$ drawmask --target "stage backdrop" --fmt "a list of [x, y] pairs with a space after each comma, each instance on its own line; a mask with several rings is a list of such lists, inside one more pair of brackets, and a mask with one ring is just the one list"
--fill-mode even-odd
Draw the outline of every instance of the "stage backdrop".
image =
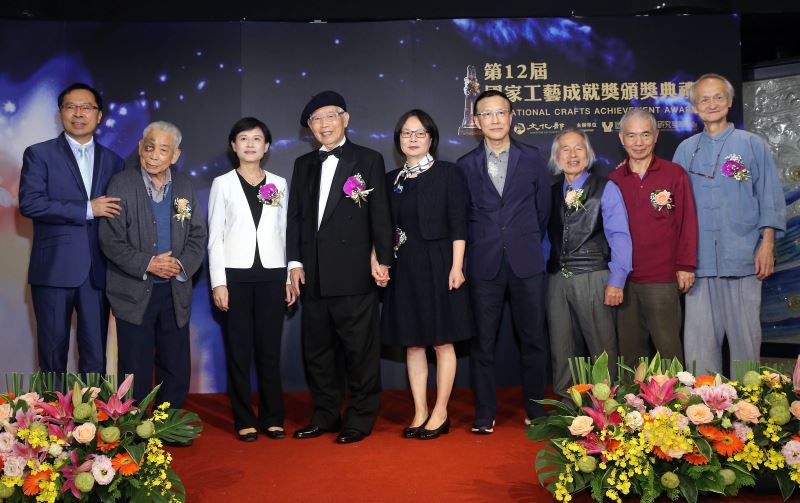
[[[22, 153], [26, 146], [56, 136], [61, 131], [56, 108], [56, 93], [73, 81], [87, 81], [102, 91], [107, 106], [96, 139], [135, 164], [137, 142], [146, 123], [160, 119], [172, 121], [184, 130], [183, 155], [177, 168], [193, 177], [204, 202], [213, 178], [231, 169], [224, 156], [229, 128], [242, 115], [256, 115], [271, 127], [273, 142], [265, 168], [290, 179], [293, 159], [315, 147], [309, 131], [299, 125], [299, 112], [310, 96], [324, 89], [336, 89], [346, 97], [351, 118], [348, 136], [352, 141], [382, 151], [389, 170], [397, 166], [399, 157], [393, 152], [392, 130], [398, 117], [409, 108], [423, 108], [436, 119], [441, 135], [439, 158], [454, 160], [479, 142], [469, 111], [477, 93], [488, 88], [506, 91], [514, 103], [513, 138], [540, 146], [547, 156], [554, 133], [568, 126], [589, 131], [599, 158], [597, 171], [608, 172], [624, 157], [617, 134], [619, 117], [631, 106], [645, 106], [656, 114], [662, 131], [656, 153], [670, 159], [678, 142], [699, 128], [685, 97], [690, 82], [705, 71], [723, 73], [740, 89], [739, 19], [734, 15], [589, 19], [498, 19], [376, 22], [368, 23], [130, 23], [0, 22], [0, 318], [3, 324], [0, 372], [35, 370], [35, 326], [26, 279], [32, 230], [30, 221], [20, 216], [16, 205]], [[197, 276], [191, 325], [194, 392], [225, 389], [223, 348], [219, 314], [212, 310], [206, 268]], [[295, 313], [285, 325], [283, 358], [284, 383], [287, 390], [305, 388], [300, 349], [299, 316]], [[508, 320], [502, 330], [498, 357], [499, 385], [516, 384], [518, 367]], [[404, 363], [387, 358], [383, 363], [384, 387], [405, 387]], [[459, 359], [458, 385], [467, 385], [467, 358]], [[737, 100], [731, 117], [740, 125], [742, 112]]]

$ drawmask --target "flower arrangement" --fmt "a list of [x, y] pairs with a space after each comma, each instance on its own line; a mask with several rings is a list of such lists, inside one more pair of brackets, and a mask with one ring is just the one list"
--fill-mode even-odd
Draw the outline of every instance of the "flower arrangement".
[[357, 173], [355, 175], [348, 177], [343, 187], [343, 192], [350, 198], [360, 206], [362, 202], [366, 202], [369, 194], [373, 189], [366, 189], [366, 185], [361, 174]]
[[570, 363], [574, 384], [567, 392], [572, 401], [536, 400], [555, 409], [549, 416], [535, 419], [527, 430], [530, 439], [550, 442], [538, 452], [535, 465], [540, 482], [560, 501], [570, 501], [573, 495], [588, 489], [593, 499], [620, 502], [623, 497], [638, 497], [641, 501], [650, 502], [661, 496], [695, 502], [700, 494], [735, 496], [742, 486], [754, 486], [760, 478], [776, 480], [785, 501], [790, 497], [800, 480], [800, 356], [792, 378], [752, 362], [736, 362], [738, 382], [719, 375], [695, 375], [684, 370], [677, 360], [661, 359], [658, 354], [652, 359], [642, 359], [634, 370], [619, 362], [620, 375], [612, 386], [607, 357], [604, 353], [593, 363], [588, 359], [574, 359]]
[[649, 199], [653, 208], [659, 211], [665, 208], [669, 210], [673, 208], [674, 206], [671, 193], [665, 189], [657, 189], [651, 193]]
[[191, 219], [192, 215], [192, 208], [190, 202], [185, 198], [176, 198], [174, 201], [174, 205], [175, 213], [174, 218], [178, 221], [182, 223], [186, 220]]
[[574, 189], [571, 187], [569, 187], [565, 195], [565, 203], [568, 209], [575, 211], [584, 207], [584, 203], [587, 197], [587, 195], [583, 189]]
[[281, 201], [283, 194], [273, 183], [268, 183], [261, 186], [258, 191], [257, 198], [261, 203], [267, 206], [274, 206], [281, 207]]
[[162, 403], [149, 415], [145, 412], [158, 391], [158, 386], [136, 407], [132, 398], [126, 398], [134, 378], [130, 375], [116, 388], [111, 377], [88, 375], [85, 383], [77, 376], [68, 374], [63, 381], [72, 383], [70, 392], [54, 391], [55, 376], [51, 374], [33, 374], [30, 379], [28, 391], [20, 395], [23, 380], [14, 374], [12, 390], [0, 396], [0, 501], [18, 502], [93, 501], [131, 501], [180, 502], [185, 500], [185, 490], [178, 476], [171, 468], [172, 455], [163, 449], [163, 441], [185, 441], [197, 437], [201, 429], [198, 415], [182, 410], [170, 409], [170, 403]]
[[725, 161], [722, 166], [721, 171], [724, 176], [733, 178], [737, 181], [742, 181], [752, 179], [749, 170], [744, 166], [742, 157], [737, 154], [732, 154], [727, 156]]

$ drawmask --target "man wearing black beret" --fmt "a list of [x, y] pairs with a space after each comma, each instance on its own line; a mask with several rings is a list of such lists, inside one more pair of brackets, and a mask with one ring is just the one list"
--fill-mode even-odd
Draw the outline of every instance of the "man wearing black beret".
[[[339, 443], [358, 442], [371, 432], [378, 411], [380, 394], [378, 308], [377, 283], [388, 281], [392, 249], [392, 232], [385, 183], [384, 161], [380, 153], [347, 141], [345, 134], [349, 119], [344, 98], [334, 91], [324, 91], [312, 97], [301, 114], [300, 125], [310, 128], [321, 148], [296, 159], [290, 188], [287, 229], [287, 256], [293, 288], [302, 301], [302, 337], [307, 379], [314, 403], [314, 411], [309, 425], [296, 431], [295, 438], [314, 438], [328, 432], [341, 431], [335, 440]], [[350, 402], [342, 418], [340, 412], [344, 400], [345, 382], [350, 395]], [[346, 365], [342, 376], [341, 360]]]

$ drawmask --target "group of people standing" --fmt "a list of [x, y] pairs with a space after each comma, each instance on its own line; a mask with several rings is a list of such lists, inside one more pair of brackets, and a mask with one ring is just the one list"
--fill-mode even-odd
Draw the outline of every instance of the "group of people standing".
[[[606, 179], [590, 172], [595, 156], [586, 133], [571, 128], [555, 135], [548, 164], [536, 148], [510, 139], [514, 105], [505, 94], [490, 90], [476, 97], [473, 113], [484, 140], [454, 164], [436, 158], [439, 133], [433, 118], [418, 108], [401, 115], [394, 130], [394, 144], [405, 163], [387, 174], [381, 155], [346, 138], [350, 117], [344, 97], [331, 90], [314, 95], [300, 114], [300, 125], [309, 128], [322, 147], [296, 159], [290, 184], [261, 165], [272, 141], [268, 126], [252, 116], [236, 121], [228, 136], [228, 154], [234, 169], [212, 181], [207, 224], [189, 179], [169, 167], [180, 157], [180, 130], [161, 120], [148, 125], [139, 144], [139, 164], [123, 171], [122, 159], [92, 140], [103, 112], [100, 94], [85, 84], [70, 85], [58, 98], [65, 134], [25, 150], [20, 189], [20, 211], [35, 222], [29, 277], [37, 317], [40, 367], [47, 372], [65, 370], [71, 312], [77, 309], [81, 372], [103, 372], [108, 301], [117, 320], [120, 374], [135, 373], [134, 398], [143, 399], [155, 379], [162, 384], [159, 398], [179, 407], [188, 393], [191, 277], [201, 265], [207, 236], [212, 302], [226, 314], [225, 343], [228, 387], [238, 439], [255, 442], [259, 430], [272, 439], [285, 438], [279, 352], [285, 306], [302, 301], [302, 352], [314, 408], [308, 425], [293, 433], [302, 440], [336, 431], [338, 444], [362, 441], [372, 431], [380, 404], [380, 342], [405, 347], [414, 414], [402, 436], [430, 440], [450, 431], [447, 406], [456, 373], [455, 341], [470, 340], [470, 377], [475, 397], [474, 434], [492, 434], [495, 426], [495, 349], [505, 301], [509, 301], [519, 352], [526, 422], [545, 413], [532, 399], [544, 398], [551, 357], [555, 392], [564, 393], [570, 383], [567, 358], [606, 352], [614, 362], [618, 353], [631, 363], [658, 350], [664, 356], [696, 361], [698, 369], [721, 371], [721, 345], [726, 336], [735, 361], [759, 358], [761, 281], [774, 271], [774, 239], [785, 230], [785, 204], [774, 163], [763, 140], [726, 122], [734, 90], [724, 77], [710, 73], [696, 80], [689, 98], [706, 129], [681, 143], [672, 162], [653, 155], [658, 135], [656, 119], [644, 109], [633, 109], [621, 117], [619, 139], [628, 156]], [[429, 346], [436, 355], [436, 400], [431, 408], [427, 400]], [[251, 404], [250, 369], [255, 362], [259, 396], [257, 415]], [[681, 344], [681, 292], [687, 294], [684, 336]]]

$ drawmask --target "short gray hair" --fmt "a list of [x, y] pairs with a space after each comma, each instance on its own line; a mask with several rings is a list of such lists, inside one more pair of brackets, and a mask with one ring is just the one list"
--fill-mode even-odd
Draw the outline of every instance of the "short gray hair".
[[182, 138], [181, 132], [177, 126], [170, 122], [164, 121], [154, 121], [149, 124], [143, 131], [143, 138], [146, 137], [149, 132], [154, 129], [163, 131], [172, 135], [175, 141], [174, 147], [179, 148]]
[[723, 81], [728, 99], [732, 102], [735, 96], [735, 92], [734, 88], [728, 79], [720, 74], [712, 73], [707, 73], [700, 76], [688, 90], [688, 97], [689, 101], [693, 106], [695, 103], [695, 88], [701, 81], [709, 79], [717, 79]]
[[658, 130], [656, 119], [652, 113], [642, 108], [632, 108], [624, 114], [620, 120], [619, 127], [620, 133], [624, 133], [624, 125], [629, 120], [637, 118], [647, 120], [650, 122], [653, 132], [657, 132]]
[[561, 169], [557, 162], [560, 145], [559, 145], [561, 137], [569, 133], [574, 133], [581, 136], [585, 144], [587, 153], [587, 170], [591, 169], [596, 157], [588, 136], [585, 132], [577, 129], [568, 128], [559, 132], [554, 138], [552, 143], [550, 156], [548, 164], [552, 172], [557, 175], [561, 173]]

